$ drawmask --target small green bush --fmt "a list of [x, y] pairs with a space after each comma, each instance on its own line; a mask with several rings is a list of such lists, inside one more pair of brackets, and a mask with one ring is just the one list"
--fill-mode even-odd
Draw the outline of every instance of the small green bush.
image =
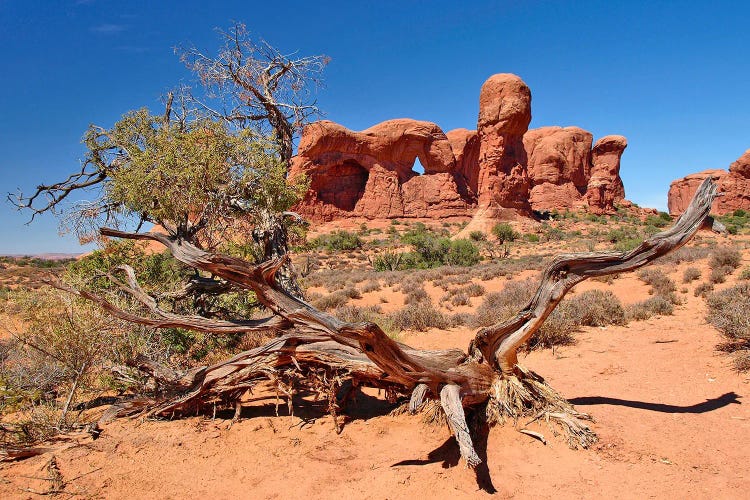
[[517, 239], [520, 235], [507, 223], [496, 223], [492, 229], [492, 233], [497, 239], [499, 243], [511, 242]]
[[350, 251], [362, 247], [362, 241], [358, 235], [344, 230], [339, 230], [327, 235], [321, 235], [311, 241], [309, 245], [313, 248], [323, 248], [329, 251]]
[[469, 234], [469, 238], [473, 241], [479, 242], [480, 241], [485, 241], [486, 239], [486, 235], [481, 231], [471, 231]]

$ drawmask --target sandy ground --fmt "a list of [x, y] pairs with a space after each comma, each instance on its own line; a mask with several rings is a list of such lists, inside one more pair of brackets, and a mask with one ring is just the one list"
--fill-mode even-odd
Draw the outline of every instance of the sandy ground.
[[[655, 318], [621, 327], [584, 328], [574, 346], [530, 353], [521, 362], [541, 374], [581, 410], [593, 414], [600, 441], [590, 450], [571, 450], [544, 425], [529, 426], [547, 436], [547, 446], [519, 432], [510, 424], [492, 429], [486, 441], [477, 445], [486, 463], [475, 473], [459, 462], [458, 448], [446, 428], [426, 426], [418, 416], [389, 416], [392, 406], [372, 392], [361, 396], [348, 410], [352, 420], [338, 436], [320, 404], [299, 404], [296, 416], [288, 416], [283, 405], [277, 418], [273, 398], [248, 402], [241, 421], [228, 428], [230, 414], [220, 413], [215, 420], [198, 417], [169, 422], [121, 420], [107, 425], [99, 440], [84, 439], [58, 447], [53, 452], [17, 463], [3, 464], [0, 469], [0, 498], [36, 498], [23, 489], [45, 490], [45, 465], [54, 453], [70, 494], [94, 498], [370, 498], [374, 499], [425, 498], [747, 498], [750, 491], [750, 473], [747, 468], [750, 439], [750, 376], [734, 373], [729, 358], [714, 351], [720, 334], [705, 322], [705, 302], [691, 293], [696, 284], [679, 284], [684, 265], [671, 271], [679, 289], [687, 286], [686, 303], [676, 308], [674, 316]], [[403, 341], [416, 347], [465, 347], [474, 333], [467, 328], [404, 335]], [[578, 291], [594, 286], [613, 290], [625, 304], [643, 298], [644, 288], [632, 275], [608, 284], [588, 281]]]

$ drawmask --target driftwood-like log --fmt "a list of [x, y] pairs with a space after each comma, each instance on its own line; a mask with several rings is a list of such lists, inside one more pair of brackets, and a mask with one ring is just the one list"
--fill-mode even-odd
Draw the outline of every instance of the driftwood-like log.
[[[128, 281], [117, 285], [150, 310], [151, 318], [134, 315], [89, 292], [77, 291], [81, 296], [98, 303], [112, 314], [126, 320], [158, 327], [173, 326], [216, 333], [266, 330], [275, 332], [277, 336], [263, 346], [244, 352], [216, 365], [195, 369], [168, 383], [169, 390], [151, 401], [134, 403], [128, 408], [114, 409], [122, 414], [145, 408], [152, 415], [170, 416], [195, 410], [218, 401], [233, 405], [253, 385], [270, 380], [289, 400], [297, 387], [319, 392], [327, 390], [330, 402], [336, 383], [322, 384], [321, 380], [350, 379], [354, 386], [367, 386], [385, 389], [388, 395], [411, 396], [409, 411], [417, 411], [427, 399], [439, 400], [466, 463], [473, 468], [481, 462], [474, 448], [463, 408], [485, 409], [490, 423], [527, 416], [559, 425], [567, 431], [571, 446], [588, 446], [597, 438], [584, 422], [588, 416], [579, 413], [540, 377], [517, 364], [517, 351], [540, 326], [568, 291], [576, 284], [588, 278], [634, 270], [681, 246], [693, 236], [707, 216], [717, 188], [709, 177], [700, 187], [687, 210], [670, 229], [652, 236], [633, 251], [568, 254], [558, 256], [546, 269], [539, 287], [527, 306], [511, 319], [479, 331], [466, 352], [457, 349], [420, 350], [392, 340], [374, 322], [348, 323], [319, 310], [289, 293], [277, 283], [275, 276], [287, 257], [256, 265], [235, 257], [207, 252], [179, 238], [158, 233], [128, 233], [110, 229], [100, 230], [104, 236], [161, 242], [184, 264], [213, 275], [236, 287], [253, 291], [260, 302], [275, 315], [271, 319], [246, 321], [221, 321], [192, 316], [180, 316], [163, 311], [138, 285], [132, 270], [122, 267]], [[329, 405], [333, 414], [336, 404]]]

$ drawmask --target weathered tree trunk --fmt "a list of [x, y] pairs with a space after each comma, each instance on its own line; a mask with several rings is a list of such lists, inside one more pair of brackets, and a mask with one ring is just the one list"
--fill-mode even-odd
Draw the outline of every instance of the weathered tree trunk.
[[151, 415], [169, 416], [193, 411], [220, 401], [233, 406], [246, 390], [260, 382], [270, 380], [289, 400], [297, 388], [330, 394], [338, 386], [330, 380], [349, 379], [354, 386], [367, 386], [385, 389], [388, 395], [412, 396], [408, 409], [416, 412], [425, 400], [438, 400], [459, 443], [461, 455], [469, 466], [474, 467], [481, 462], [474, 448], [463, 408], [471, 407], [476, 411], [486, 411], [487, 421], [493, 423], [524, 417], [556, 423], [566, 431], [570, 446], [588, 447], [597, 437], [585, 423], [589, 416], [577, 412], [571, 404], [545, 383], [544, 379], [518, 364], [517, 351], [541, 325], [567, 292], [576, 284], [588, 278], [634, 270], [681, 246], [693, 236], [707, 216], [716, 193], [716, 185], [708, 178], [698, 190], [690, 206], [671, 228], [650, 238], [629, 253], [603, 252], [560, 255], [548, 266], [536, 293], [527, 306], [509, 320], [480, 330], [470, 344], [467, 353], [457, 349], [437, 350], [418, 350], [392, 340], [374, 323], [347, 323], [314, 308], [279, 283], [279, 272], [287, 260], [286, 256], [254, 266], [241, 259], [204, 251], [187, 242], [159, 233], [134, 234], [108, 229], [100, 231], [106, 236], [160, 241], [184, 264], [217, 276], [237, 286], [253, 291], [276, 318], [249, 322], [231, 322], [180, 316], [161, 311], [138, 286], [134, 275], [127, 271], [129, 283], [119, 285], [148, 307], [155, 318], [137, 317], [87, 292], [77, 292], [124, 319], [154, 326], [176, 326], [214, 332], [273, 330], [278, 336], [263, 346], [243, 352], [228, 360], [209, 367], [203, 367], [162, 382], [168, 389], [161, 397], [114, 409], [112, 414], [125, 414], [144, 409]]

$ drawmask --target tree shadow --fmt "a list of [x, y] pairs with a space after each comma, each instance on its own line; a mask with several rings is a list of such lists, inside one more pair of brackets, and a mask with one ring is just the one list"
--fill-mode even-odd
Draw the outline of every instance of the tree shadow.
[[688, 406], [681, 406], [658, 403], [654, 403], [599, 396], [595, 396], [581, 397], [569, 399], [569, 402], [575, 405], [615, 405], [647, 410], [666, 413], [681, 414], [697, 414], [709, 412], [732, 404], [743, 404], [738, 400], [742, 397], [734, 392], [729, 392], [715, 398], [709, 399], [703, 402]]
[[[484, 491], [488, 493], [493, 494], [497, 492], [491, 478], [487, 461], [487, 448], [489, 432], [489, 427], [485, 422], [479, 426], [476, 432], [472, 432], [472, 438], [474, 443], [474, 447], [482, 462], [474, 469], [477, 486]], [[444, 469], [455, 467], [460, 461], [460, 452], [458, 444], [454, 437], [450, 436], [446, 441], [437, 448], [429, 453], [427, 459], [411, 460], [404, 460], [392, 465], [392, 467], [403, 466], [418, 466], [441, 462]]]

